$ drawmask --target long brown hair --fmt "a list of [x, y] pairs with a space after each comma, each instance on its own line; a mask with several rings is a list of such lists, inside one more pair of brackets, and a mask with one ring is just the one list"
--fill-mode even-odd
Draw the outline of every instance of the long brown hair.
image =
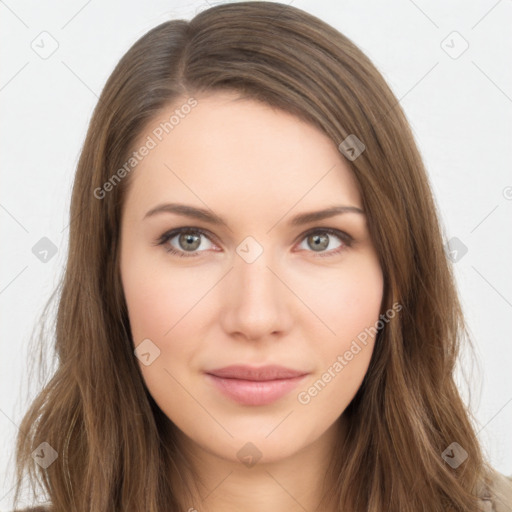
[[[69, 252], [59, 294], [55, 331], [57, 368], [22, 420], [16, 448], [17, 476], [16, 499], [25, 473], [43, 489], [56, 512], [170, 511], [180, 509], [176, 491], [169, 483], [169, 474], [186, 463], [169, 422], [148, 393], [135, 359], [119, 270], [119, 233], [123, 201], [132, 173], [113, 183], [112, 176], [126, 163], [147, 126], [163, 108], [204, 92], [230, 90], [293, 114], [317, 127], [338, 145], [353, 134], [366, 146], [359, 158], [346, 160], [359, 185], [370, 232], [379, 257], [385, 281], [382, 312], [397, 302], [403, 306], [398, 318], [380, 330], [367, 374], [357, 394], [344, 413], [349, 423], [344, 451], [334, 458], [331, 469], [338, 482], [324, 498], [331, 508], [356, 512], [478, 510], [477, 489], [488, 468], [474, 432], [472, 416], [453, 380], [461, 339], [469, 340], [450, 267], [443, 246], [442, 232], [425, 169], [405, 116], [397, 100], [371, 61], [346, 37], [321, 20], [294, 7], [276, 3], [251, 1], [217, 6], [199, 13], [191, 21], [175, 20], [160, 24], [137, 41], [123, 57], [107, 81], [92, 118], [77, 168], [70, 209]], [[31, 453], [45, 441], [59, 454], [47, 469], [35, 464]], [[454, 441], [467, 452], [467, 459], [455, 469], [441, 455]], [[100, 198], [98, 192], [110, 179], [109, 192]]]

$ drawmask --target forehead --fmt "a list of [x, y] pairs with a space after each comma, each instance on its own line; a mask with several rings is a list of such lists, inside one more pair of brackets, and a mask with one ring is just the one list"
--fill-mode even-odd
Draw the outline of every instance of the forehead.
[[273, 209], [273, 215], [290, 209], [299, 199], [302, 207], [323, 205], [327, 203], [361, 206], [358, 188], [349, 166], [338, 151], [336, 144], [317, 128], [288, 113], [253, 100], [242, 98], [231, 92], [216, 93], [195, 96], [196, 106], [176, 112], [187, 102], [188, 97], [163, 110], [149, 122], [139, 137], [135, 149], [150, 141], [151, 148], [135, 167], [126, 200], [125, 209], [145, 208], [164, 201], [189, 199], [198, 205], [198, 199], [210, 208], [230, 207], [245, 210], [261, 210], [262, 206]]

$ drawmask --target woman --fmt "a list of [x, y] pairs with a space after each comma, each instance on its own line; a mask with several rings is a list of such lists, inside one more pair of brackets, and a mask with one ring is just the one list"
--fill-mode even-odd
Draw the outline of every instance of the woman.
[[56, 328], [57, 371], [23, 419], [17, 444], [18, 496], [24, 471], [41, 481], [52, 511], [204, 511], [257, 510], [378, 511], [511, 510], [512, 480], [494, 471], [483, 457], [470, 416], [452, 377], [460, 340], [466, 332], [427, 176], [405, 117], [394, 95], [371, 62], [350, 40], [320, 20], [294, 7], [267, 2], [244, 2], [214, 7], [198, 14], [191, 22], [171, 21], [152, 29], [128, 51], [109, 78], [95, 111], [81, 155], [73, 188], [68, 262], [62, 285]]

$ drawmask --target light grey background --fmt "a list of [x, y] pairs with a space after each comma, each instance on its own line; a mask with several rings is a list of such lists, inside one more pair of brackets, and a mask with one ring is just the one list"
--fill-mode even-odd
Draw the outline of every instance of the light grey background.
[[[481, 372], [471, 374], [471, 407], [478, 423], [479, 438], [496, 469], [512, 475], [512, 349], [510, 332], [512, 312], [512, 226], [512, 141], [511, 136], [512, 106], [512, 32], [512, 1], [431, 1], [393, 0], [389, 2], [363, 1], [294, 0], [291, 4], [320, 17], [349, 37], [371, 58], [393, 89], [408, 117], [429, 173], [448, 239], [459, 238], [469, 251], [454, 266], [467, 319], [475, 343]], [[151, 2], [80, 0], [65, 2], [37, 2], [0, 0], [1, 43], [0, 98], [2, 108], [0, 217], [1, 235], [0, 304], [1, 320], [0, 395], [0, 509], [9, 509], [12, 492], [12, 453], [17, 427], [28, 404], [26, 396], [28, 338], [64, 266], [68, 239], [67, 218], [73, 175], [90, 117], [104, 83], [120, 58], [139, 37], [158, 24], [175, 17], [188, 19], [214, 2], [155, 1]], [[42, 237], [49, 237], [59, 251], [44, 264], [31, 250]], [[463, 380], [459, 379], [464, 398], [469, 395]], [[28, 397], [34, 397], [38, 387], [33, 385]], [[52, 56], [44, 54], [59, 44]], [[469, 359], [464, 358], [469, 372]]]

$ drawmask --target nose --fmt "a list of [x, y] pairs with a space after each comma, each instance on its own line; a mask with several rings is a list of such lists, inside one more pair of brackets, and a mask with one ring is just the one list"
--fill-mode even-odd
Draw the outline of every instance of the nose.
[[293, 294], [283, 282], [284, 278], [271, 262], [270, 251], [265, 250], [256, 260], [250, 263], [235, 255], [233, 267], [224, 281], [222, 316], [223, 327], [229, 335], [250, 340], [261, 340], [271, 335], [281, 335], [292, 327], [293, 314], [292, 309], [298, 306], [293, 304]]

